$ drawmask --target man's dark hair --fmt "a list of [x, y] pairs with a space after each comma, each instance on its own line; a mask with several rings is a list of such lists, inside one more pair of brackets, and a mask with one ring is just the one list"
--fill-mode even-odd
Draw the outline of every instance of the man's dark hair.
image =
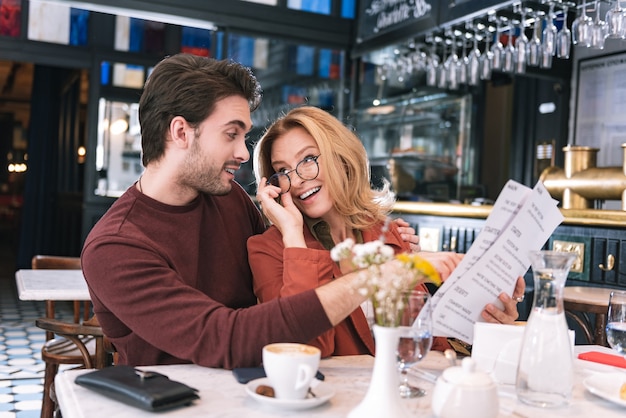
[[228, 60], [219, 60], [187, 54], [177, 54], [163, 60], [155, 66], [145, 85], [139, 104], [139, 117], [142, 139], [142, 162], [144, 166], [153, 161], [157, 161], [163, 156], [169, 125], [174, 117], [183, 116], [194, 129], [203, 121], [212, 114], [218, 101], [231, 96], [239, 96], [247, 99], [251, 112], [257, 108], [261, 100], [261, 87], [249, 68]]

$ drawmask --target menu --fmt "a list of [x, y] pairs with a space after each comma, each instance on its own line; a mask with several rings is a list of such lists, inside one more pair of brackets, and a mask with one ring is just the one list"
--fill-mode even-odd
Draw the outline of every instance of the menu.
[[530, 266], [529, 251], [540, 250], [556, 228], [564, 219], [557, 206], [558, 202], [552, 198], [541, 182], [531, 189], [510, 179], [501, 192], [481, 231], [464, 257], [452, 274], [435, 293], [431, 300], [433, 323], [433, 335], [438, 336], [453, 337], [472, 344], [474, 323], [482, 320], [480, 315], [486, 304], [491, 303], [503, 309], [497, 295], [503, 292], [512, 294], [519, 276], [524, 275]]

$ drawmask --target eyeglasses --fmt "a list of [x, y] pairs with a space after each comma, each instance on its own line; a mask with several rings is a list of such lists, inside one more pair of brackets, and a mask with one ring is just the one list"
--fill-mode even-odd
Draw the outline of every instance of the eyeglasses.
[[281, 188], [280, 194], [285, 194], [290, 190], [291, 184], [290, 173], [295, 172], [303, 180], [313, 180], [318, 177], [319, 171], [318, 159], [322, 154], [315, 156], [309, 156], [300, 161], [296, 166], [295, 169], [282, 171], [274, 174], [268, 179], [267, 184]]

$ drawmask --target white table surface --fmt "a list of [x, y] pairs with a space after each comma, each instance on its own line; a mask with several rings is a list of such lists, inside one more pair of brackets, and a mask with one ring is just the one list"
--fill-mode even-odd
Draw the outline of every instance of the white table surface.
[[[171, 379], [183, 382], [199, 390], [200, 399], [191, 406], [163, 412], [158, 416], [177, 417], [246, 417], [259, 418], [300, 416], [305, 417], [344, 417], [364, 396], [370, 380], [373, 358], [369, 356], [348, 356], [321, 360], [320, 369], [327, 376], [323, 384], [331, 386], [336, 394], [327, 403], [311, 409], [298, 411], [287, 411], [261, 404], [246, 393], [245, 385], [239, 384], [228, 370], [206, 368], [194, 365], [144, 366], [139, 369], [156, 371], [168, 375]], [[626, 382], [626, 370], [576, 359], [576, 377], [573, 398], [568, 406], [552, 409], [539, 409], [522, 404], [512, 396], [502, 395], [500, 417], [530, 418], [539, 417], [586, 417], [609, 418], [626, 416], [626, 408], [591, 394], [583, 386], [583, 379], [593, 373], [622, 371]], [[75, 384], [75, 377], [90, 370], [68, 370], [57, 375], [55, 382], [56, 392], [64, 418], [84, 418], [113, 417], [117, 418], [154, 417], [154, 413], [147, 412], [110, 399]], [[426, 397], [404, 400], [412, 416], [433, 417], [430, 407], [434, 383], [418, 378], [414, 374], [411, 381], [427, 390]], [[438, 375], [448, 364], [440, 352], [432, 352], [418, 365], [418, 369]], [[576, 353], [594, 350], [611, 352], [601, 346], [576, 346]], [[514, 387], [501, 388], [501, 392], [514, 394]]]
[[79, 300], [90, 300], [90, 297], [87, 285], [81, 270], [29, 269], [20, 269], [15, 274], [19, 300], [62, 300], [66, 301]]

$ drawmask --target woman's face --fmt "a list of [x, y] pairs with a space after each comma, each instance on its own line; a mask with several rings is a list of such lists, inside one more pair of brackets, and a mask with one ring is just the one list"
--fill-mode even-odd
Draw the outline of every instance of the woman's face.
[[[295, 171], [297, 164], [307, 157], [315, 157], [321, 154], [316, 142], [303, 128], [292, 128], [287, 134], [275, 139], [271, 151], [271, 163], [275, 172], [295, 170], [289, 173], [291, 184], [289, 192], [295, 204], [302, 213], [311, 218], [325, 218], [333, 208], [333, 203], [327, 190], [324, 186], [325, 174], [320, 166], [318, 176], [312, 180], [302, 180]], [[326, 158], [322, 154], [319, 159]]]

